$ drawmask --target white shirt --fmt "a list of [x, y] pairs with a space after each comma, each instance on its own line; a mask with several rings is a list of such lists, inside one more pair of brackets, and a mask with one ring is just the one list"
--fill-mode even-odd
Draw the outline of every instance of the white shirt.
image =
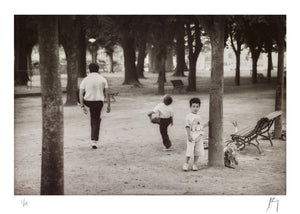
[[163, 118], [168, 118], [173, 117], [174, 113], [173, 114], [173, 109], [169, 106], [163, 103], [158, 103], [160, 104], [157, 104], [153, 110], [154, 113], [155, 111], [155, 115], [156, 113], [158, 117]]
[[80, 89], [84, 89], [85, 91], [84, 100], [89, 101], [104, 101], [104, 94], [103, 92], [104, 88], [108, 88], [108, 85], [107, 80], [98, 73], [97, 72], [93, 72], [83, 79], [80, 85]]
[[203, 135], [204, 133], [203, 128], [203, 124], [201, 122], [201, 118], [199, 114], [190, 113], [186, 116], [185, 127], [189, 127], [190, 129], [191, 136], [194, 140], [199, 137]]

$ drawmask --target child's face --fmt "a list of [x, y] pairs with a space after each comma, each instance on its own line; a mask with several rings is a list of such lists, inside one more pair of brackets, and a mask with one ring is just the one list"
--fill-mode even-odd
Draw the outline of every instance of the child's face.
[[196, 103], [192, 103], [191, 107], [190, 105], [191, 112], [195, 114], [198, 113], [198, 112], [200, 108], [200, 104]]

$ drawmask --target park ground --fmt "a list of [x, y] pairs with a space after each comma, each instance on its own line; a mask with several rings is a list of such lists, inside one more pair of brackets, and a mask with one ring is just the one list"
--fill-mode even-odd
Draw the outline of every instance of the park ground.
[[[120, 92], [112, 106], [112, 113], [105, 113], [105, 107], [102, 112], [102, 119], [100, 135], [100, 147], [96, 150], [90, 149], [90, 133], [89, 116], [83, 114], [79, 106], [64, 106], [64, 191], [66, 195], [230, 195], [286, 195], [286, 141], [278, 140], [273, 140], [273, 148], [267, 140], [260, 140], [260, 145], [263, 153], [259, 154], [256, 148], [248, 145], [238, 156], [239, 164], [236, 170], [224, 167], [207, 167], [207, 150], [205, 150], [205, 157], [201, 157], [198, 165], [201, 170], [184, 172], [181, 169], [185, 159], [185, 145], [186, 139], [184, 127], [184, 119], [189, 110], [188, 100], [192, 97], [199, 97], [202, 101], [200, 112], [203, 120], [207, 121], [209, 117], [209, 76], [197, 77], [197, 92], [189, 93], [173, 93], [169, 79], [179, 79], [167, 74], [166, 92], [174, 96], [172, 106], [175, 112], [174, 125], [169, 127], [169, 135], [174, 146], [174, 151], [164, 152], [158, 126], [150, 123], [146, 115], [158, 103], [162, 101], [161, 96], [157, 94], [156, 74], [145, 73], [147, 78], [140, 80], [144, 87], [122, 85], [123, 77], [122, 73], [104, 74], [111, 88]], [[42, 119], [41, 96], [25, 96], [14, 99], [14, 195], [38, 195], [40, 191], [41, 163]], [[223, 112], [224, 140], [228, 138], [234, 131], [231, 121], [237, 121], [239, 128], [254, 124], [261, 118], [274, 110], [275, 102], [275, 79], [271, 84], [262, 79], [256, 85], [251, 84], [249, 77], [242, 77], [241, 86], [234, 86], [234, 80], [232, 76], [226, 76], [225, 81]], [[34, 85], [32, 89], [15, 87], [15, 95], [19, 93], [31, 93], [40, 89]], [[283, 125], [285, 130], [286, 124], [285, 102], [284, 104]], [[187, 85], [187, 78], [180, 77]], [[65, 93], [62, 98], [65, 102]]]

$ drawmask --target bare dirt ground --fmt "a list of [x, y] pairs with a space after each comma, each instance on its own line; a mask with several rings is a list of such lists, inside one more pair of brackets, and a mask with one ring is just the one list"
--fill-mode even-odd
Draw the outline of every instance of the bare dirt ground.
[[[64, 178], [66, 195], [166, 195], [286, 195], [286, 141], [273, 140], [274, 148], [265, 140], [260, 140], [263, 152], [261, 156], [255, 147], [249, 146], [239, 153], [239, 165], [236, 170], [224, 167], [216, 168], [207, 166], [207, 149], [205, 157], [201, 158], [198, 164], [201, 170], [184, 172], [181, 168], [185, 158], [185, 140], [184, 119], [189, 110], [189, 99], [196, 96], [202, 99], [200, 113], [205, 121], [209, 118], [209, 77], [198, 78], [198, 92], [184, 94], [172, 93], [172, 87], [168, 80], [166, 87], [166, 92], [172, 95], [174, 101], [172, 105], [175, 113], [174, 125], [169, 127], [169, 135], [176, 151], [164, 151], [158, 127], [150, 123], [146, 115], [157, 103], [161, 102], [161, 96], [157, 95], [156, 75], [146, 73], [147, 79], [141, 80], [143, 88], [122, 85], [123, 75], [103, 73], [109, 82], [110, 87], [120, 92], [116, 102], [112, 103], [112, 111], [108, 115], [103, 108], [100, 136], [100, 147], [96, 150], [90, 149], [90, 133], [89, 116], [83, 114], [79, 106], [64, 107]], [[41, 97], [36, 97], [15, 98], [14, 131], [15, 135], [14, 158], [14, 195], [36, 195], [40, 193], [42, 121], [41, 112]], [[258, 119], [274, 110], [275, 100], [275, 85], [266, 83], [250, 84], [249, 78], [243, 78], [239, 87], [233, 85], [233, 78], [227, 77], [225, 81], [224, 106], [224, 140], [234, 131], [231, 121], [237, 121], [240, 128], [256, 123]], [[283, 121], [285, 130], [286, 113], [284, 109]], [[179, 79], [168, 74], [167, 79]], [[187, 84], [188, 78], [180, 78]]]

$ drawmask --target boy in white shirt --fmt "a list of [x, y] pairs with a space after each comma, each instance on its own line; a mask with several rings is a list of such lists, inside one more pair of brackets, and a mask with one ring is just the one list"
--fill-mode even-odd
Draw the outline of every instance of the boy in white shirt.
[[201, 118], [199, 114], [198, 113], [200, 108], [201, 102], [199, 98], [193, 98], [189, 100], [191, 112], [186, 117], [185, 125], [187, 137], [186, 157], [186, 161], [183, 166], [183, 171], [188, 171], [189, 165], [189, 161], [192, 156], [194, 156], [194, 162], [192, 166], [192, 170], [197, 171], [198, 169], [196, 164], [199, 159], [199, 155], [204, 156], [203, 135], [204, 133], [203, 128], [204, 128], [208, 126], [208, 122], [204, 124], [201, 122]]
[[165, 147], [165, 149], [163, 150], [168, 151], [173, 150], [172, 144], [169, 138], [168, 134], [167, 129], [170, 124], [173, 125], [173, 117], [174, 115], [173, 110], [170, 106], [170, 105], [173, 101], [172, 97], [169, 95], [165, 95], [163, 98], [163, 102], [156, 105], [152, 112], [148, 114], [148, 115], [151, 121], [152, 115], [153, 114], [155, 114], [158, 119], [159, 117], [159, 122], [155, 122], [158, 123], [159, 123], [160, 132], [162, 137], [163, 143]]

